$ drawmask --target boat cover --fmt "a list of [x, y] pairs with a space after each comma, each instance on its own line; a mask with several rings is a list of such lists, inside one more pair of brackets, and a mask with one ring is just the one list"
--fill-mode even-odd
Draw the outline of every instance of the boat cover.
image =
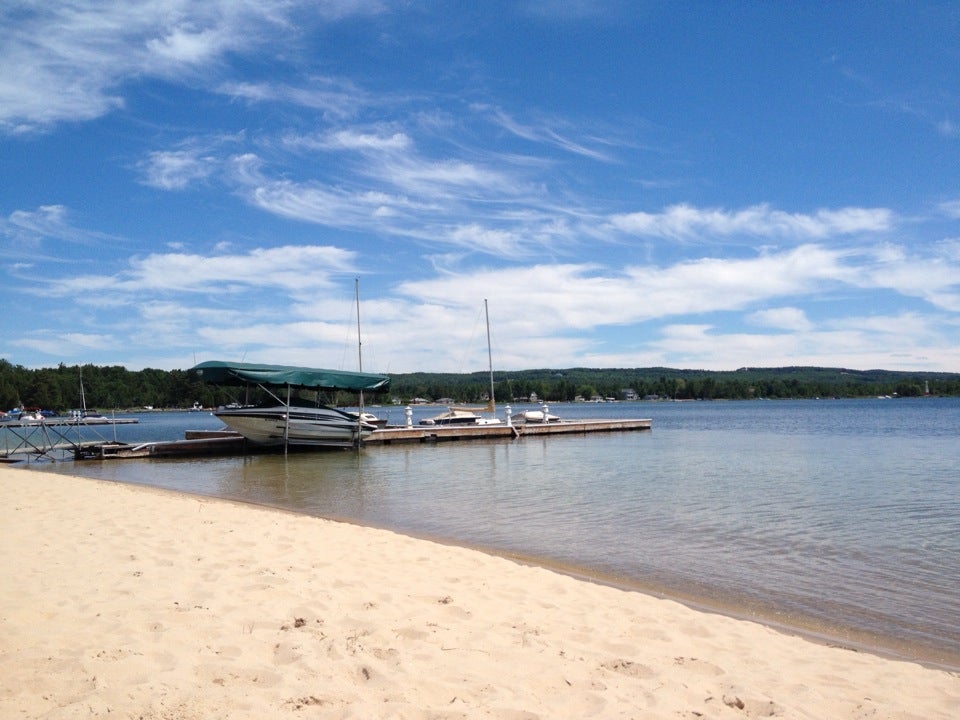
[[206, 361], [193, 367], [203, 381], [213, 384], [240, 386], [250, 383], [318, 389], [335, 389], [353, 391], [385, 391], [389, 389], [390, 379], [387, 375], [290, 366], [228, 362], [222, 361]]

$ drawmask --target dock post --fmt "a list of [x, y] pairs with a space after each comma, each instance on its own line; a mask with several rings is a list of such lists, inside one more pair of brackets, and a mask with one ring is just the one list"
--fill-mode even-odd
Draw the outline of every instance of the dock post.
[[406, 427], [412, 427], [412, 416], [413, 412], [411, 407], [409, 405], [405, 407]]
[[507, 427], [508, 426], [512, 427], [512, 407], [509, 405], [505, 405], [505, 413]]

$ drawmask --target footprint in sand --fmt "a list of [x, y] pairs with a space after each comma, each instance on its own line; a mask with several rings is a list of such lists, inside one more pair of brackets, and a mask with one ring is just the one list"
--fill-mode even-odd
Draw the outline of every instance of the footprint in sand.
[[725, 674], [724, 670], [715, 664], [696, 658], [679, 656], [673, 659], [675, 664], [693, 672], [706, 676], [719, 676]]
[[645, 665], [624, 659], [616, 659], [601, 663], [601, 667], [607, 670], [621, 674], [630, 677], [643, 679], [652, 677], [656, 674], [654, 670]]

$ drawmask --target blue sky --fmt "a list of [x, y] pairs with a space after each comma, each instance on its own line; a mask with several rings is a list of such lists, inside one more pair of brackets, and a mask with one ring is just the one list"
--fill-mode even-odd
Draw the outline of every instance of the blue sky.
[[465, 3], [369, 0], [188, 0], [13, 2], [0, 6], [0, 250], [4, 286], [0, 357], [30, 367], [88, 363], [174, 369], [214, 358], [357, 369], [355, 281], [359, 277], [364, 370], [387, 372], [483, 370], [487, 365], [482, 301], [488, 297], [496, 369], [662, 366], [713, 369], [786, 365], [960, 371], [960, 6], [945, 2], [591, 2], [587, 0]]

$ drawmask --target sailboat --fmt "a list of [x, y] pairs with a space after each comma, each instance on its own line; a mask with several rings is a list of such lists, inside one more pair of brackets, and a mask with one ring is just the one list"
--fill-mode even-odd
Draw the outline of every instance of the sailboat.
[[110, 419], [100, 413], [88, 411], [86, 405], [85, 394], [82, 376], [82, 367], [79, 368], [79, 376], [81, 403], [82, 410], [74, 413], [74, 419], [79, 424], [110, 424]]
[[[358, 409], [357, 413], [349, 413], [355, 415], [359, 423], [372, 425], [378, 428], [385, 427], [387, 423], [386, 419], [380, 418], [364, 409], [364, 397], [363, 390], [360, 390], [358, 396]], [[355, 296], [357, 319], [358, 369], [362, 374], [363, 370], [362, 340], [361, 335], [360, 302], [359, 287], [359, 278], [355, 278]]]
[[[504, 422], [495, 416], [495, 401], [490, 332], [488, 301], [484, 298], [484, 307], [486, 323], [489, 375], [489, 401], [486, 406], [476, 408], [451, 406], [447, 411], [436, 416], [420, 420], [419, 425], [437, 426], [492, 425], [498, 425]], [[484, 417], [476, 412], [485, 412], [490, 413], [491, 417]]]

